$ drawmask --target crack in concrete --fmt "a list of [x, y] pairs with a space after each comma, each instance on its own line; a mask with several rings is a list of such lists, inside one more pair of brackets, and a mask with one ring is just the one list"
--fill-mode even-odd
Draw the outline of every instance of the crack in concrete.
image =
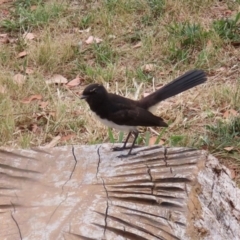
[[106, 232], [107, 226], [107, 219], [108, 215], [109, 203], [109, 198], [107, 189], [105, 185], [104, 179], [102, 177], [101, 179], [103, 183], [103, 186], [105, 190], [107, 199], [107, 204], [105, 212], [105, 217], [104, 222], [105, 220], [104, 233], [104, 237]]
[[[21, 240], [22, 240], [22, 236], [20, 228], [18, 223], [16, 219], [14, 218], [13, 213], [11, 210], [11, 216], [17, 227], [19, 234]], [[14, 213], [16, 211], [15, 208], [14, 204], [11, 202], [11, 204], [13, 207]]]
[[75, 170], [77, 164], [77, 160], [74, 150], [74, 146], [72, 146], [72, 153], [75, 163], [72, 170], [68, 180], [62, 185], [62, 190], [61, 195], [63, 193], [63, 189], [66, 184], [70, 181]]
[[98, 174], [101, 161], [100, 152], [101, 145], [100, 147], [99, 145], [99, 148], [97, 150], [98, 158], [98, 162], [97, 169], [96, 178], [98, 178]]
[[46, 229], [48, 225], [54, 215], [63, 202], [65, 202], [68, 196], [68, 194], [66, 194], [65, 198], [61, 201], [52, 213], [46, 225]]
[[164, 157], [163, 161], [165, 162], [165, 166], [168, 166], [167, 159], [168, 159], [167, 154], [167, 149], [168, 148], [164, 147]]
[[[72, 146], [72, 153], [75, 163], [72, 170], [70, 175], [68, 179], [62, 186], [62, 190], [60, 195], [62, 195], [63, 194], [64, 186], [70, 181], [75, 170], [77, 164], [77, 160], [74, 150], [74, 146]], [[66, 194], [65, 198], [62, 200], [54, 210], [51, 215], [46, 225], [46, 229], [48, 225], [54, 215], [63, 202], [65, 202], [67, 200], [68, 194]]]
[[[146, 164], [147, 170], [148, 168], [147, 172], [150, 178], [150, 180], [153, 184], [153, 178], [151, 174], [151, 168], [147, 165]], [[154, 184], [153, 186], [152, 184], [151, 189], [151, 194], [153, 195]]]
[[187, 184], [185, 182], [184, 187], [184, 189], [186, 193], [187, 197], [189, 197], [189, 195], [187, 189]]

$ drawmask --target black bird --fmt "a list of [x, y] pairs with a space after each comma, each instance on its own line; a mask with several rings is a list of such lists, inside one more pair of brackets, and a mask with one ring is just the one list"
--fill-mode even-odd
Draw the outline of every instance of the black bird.
[[[155, 116], [148, 110], [158, 103], [166, 99], [189, 89], [205, 82], [207, 79], [205, 72], [201, 70], [191, 70], [182, 75], [146, 97], [136, 101], [112, 93], [108, 93], [102, 84], [91, 84], [85, 88], [80, 99], [85, 99], [96, 116], [101, 122], [109, 127], [118, 129], [119, 130], [128, 131], [129, 133], [122, 147], [117, 147], [112, 150], [116, 151], [120, 151], [124, 149], [130, 149], [127, 155], [121, 155], [118, 157], [126, 157], [134, 153], [131, 153], [139, 133], [137, 129], [138, 126], [153, 126], [166, 127], [168, 126], [161, 117]], [[132, 132], [135, 136], [132, 144], [129, 148], [126, 145]]]

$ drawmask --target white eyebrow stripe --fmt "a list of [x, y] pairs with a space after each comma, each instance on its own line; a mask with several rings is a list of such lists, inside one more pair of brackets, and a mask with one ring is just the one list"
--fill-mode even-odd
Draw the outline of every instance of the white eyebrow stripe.
[[89, 91], [92, 92], [96, 90], [96, 88], [95, 88], [91, 90]]

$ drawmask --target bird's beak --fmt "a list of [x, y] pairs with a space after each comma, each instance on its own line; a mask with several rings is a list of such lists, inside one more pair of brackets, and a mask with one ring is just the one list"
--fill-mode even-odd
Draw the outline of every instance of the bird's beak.
[[86, 99], [88, 97], [86, 95], [82, 95], [81, 94], [80, 99]]

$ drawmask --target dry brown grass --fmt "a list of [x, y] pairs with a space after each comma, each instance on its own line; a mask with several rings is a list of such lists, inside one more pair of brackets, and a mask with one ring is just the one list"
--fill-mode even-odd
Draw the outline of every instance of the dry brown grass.
[[[168, 145], [178, 145], [208, 149], [239, 173], [240, 153], [239, 140], [240, 128], [237, 129], [238, 133], [232, 140], [228, 139], [221, 146], [219, 138], [224, 138], [224, 134], [217, 135], [206, 126], [218, 126], [219, 121], [231, 126], [231, 114], [225, 114], [229, 109], [236, 112], [233, 117], [239, 119], [240, 103], [240, 68], [239, 63], [240, 57], [238, 44], [233, 45], [230, 40], [220, 36], [213, 27], [213, 22], [222, 18], [234, 18], [239, 10], [239, 1], [224, 1], [210, 0], [192, 1], [188, 0], [150, 1], [116, 0], [96, 1], [41, 1], [23, 1], [9, 2], [0, 6], [2, 23], [1, 34], [8, 33], [9, 42], [0, 41], [0, 106], [1, 116], [0, 123], [1, 145], [24, 147], [45, 145], [57, 136], [62, 137], [58, 144], [80, 144], [108, 142], [109, 138], [106, 128], [94, 120], [87, 105], [76, 97], [72, 92], [80, 93], [87, 84], [93, 82], [101, 82], [111, 91], [134, 99], [137, 90], [140, 90], [139, 97], [157, 87], [168, 82], [189, 69], [198, 68], [204, 69], [208, 74], [208, 82], [203, 85], [161, 103], [155, 112], [171, 123], [161, 138]], [[70, 81], [79, 75], [82, 85], [68, 91], [64, 85], [47, 85], [46, 80], [55, 74], [61, 74]], [[28, 104], [21, 103], [22, 99], [39, 93], [48, 105], [41, 110], [38, 101], [33, 101]], [[103, 39], [103, 43], [86, 45], [85, 40], [91, 35]], [[16, 84], [13, 80], [13, 75], [20, 73], [26, 76], [24, 84]], [[143, 132], [141, 142], [144, 143], [163, 130], [155, 128], [147, 138]], [[153, 71], [146, 73], [140, 67], [150, 63], [156, 66]], [[26, 40], [23, 36], [24, 30], [35, 34], [34, 40]], [[28, 21], [20, 23], [18, 17], [23, 14], [28, 17]], [[28, 55], [22, 58], [16, 58], [20, 51], [27, 51]], [[118, 131], [112, 131], [113, 135], [117, 140], [119, 136]], [[223, 149], [229, 146], [234, 148], [229, 152]], [[89, 32], [78, 32], [89, 27], [91, 28]], [[34, 71], [30, 74], [25, 74], [28, 68]], [[42, 10], [41, 18], [35, 13]], [[140, 41], [142, 46], [134, 48]], [[15, 14], [10, 14], [9, 9], [11, 9]]]

